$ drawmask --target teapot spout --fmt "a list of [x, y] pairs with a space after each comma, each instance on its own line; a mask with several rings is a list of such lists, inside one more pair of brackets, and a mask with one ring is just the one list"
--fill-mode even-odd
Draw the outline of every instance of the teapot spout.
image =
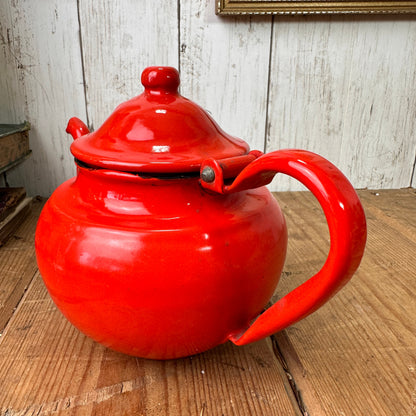
[[71, 134], [74, 140], [80, 137], [89, 133], [90, 133], [89, 128], [85, 125], [86, 124], [76, 117], [72, 117], [68, 122], [68, 124], [66, 130], [67, 133]]

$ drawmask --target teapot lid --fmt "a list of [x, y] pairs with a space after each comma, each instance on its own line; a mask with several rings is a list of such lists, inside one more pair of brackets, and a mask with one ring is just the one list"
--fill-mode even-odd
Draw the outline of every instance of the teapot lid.
[[141, 81], [145, 89], [142, 94], [118, 106], [98, 130], [78, 138], [71, 144], [71, 151], [75, 158], [91, 166], [130, 172], [182, 173], [199, 171], [202, 161], [208, 158], [220, 159], [247, 154], [249, 150], [249, 145], [242, 140], [231, 136], [222, 131], [209, 114], [196, 104], [180, 95], [178, 89], [180, 82], [178, 71], [171, 67], [149, 67], [142, 72]]

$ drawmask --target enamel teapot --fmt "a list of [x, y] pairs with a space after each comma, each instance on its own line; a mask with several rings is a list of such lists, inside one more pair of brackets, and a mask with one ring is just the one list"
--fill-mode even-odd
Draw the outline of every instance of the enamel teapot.
[[[45, 205], [37, 225], [35, 244], [39, 270], [54, 302], [71, 323], [88, 336], [110, 348], [131, 355], [155, 359], [177, 358], [202, 352], [229, 340], [238, 345], [254, 342], [285, 328], [316, 310], [348, 282], [359, 265], [364, 249], [366, 237], [365, 215], [357, 194], [347, 179], [333, 164], [316, 154], [302, 150], [279, 150], [264, 155], [259, 151], [250, 151], [248, 144], [225, 133], [204, 110], [178, 93], [179, 73], [172, 67], [148, 67], [141, 75], [144, 93], [118, 106], [98, 130], [90, 133], [86, 125], [77, 118], [70, 119], [67, 130], [75, 139], [70, 147], [77, 167], [77, 175], [57, 188]], [[283, 173], [298, 179], [316, 196], [328, 221], [331, 242], [328, 258], [319, 272], [264, 311], [277, 285], [284, 264], [287, 242], [287, 231], [283, 215], [276, 201], [266, 187], [276, 173]]]

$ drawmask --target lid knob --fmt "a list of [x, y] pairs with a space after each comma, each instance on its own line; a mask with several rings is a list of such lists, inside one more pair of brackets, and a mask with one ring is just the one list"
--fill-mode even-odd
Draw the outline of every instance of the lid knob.
[[142, 73], [141, 78], [142, 84], [146, 90], [153, 90], [160, 91], [160, 90], [171, 93], [177, 93], [180, 82], [179, 73], [174, 67], [168, 67], [154, 66], [146, 68]]

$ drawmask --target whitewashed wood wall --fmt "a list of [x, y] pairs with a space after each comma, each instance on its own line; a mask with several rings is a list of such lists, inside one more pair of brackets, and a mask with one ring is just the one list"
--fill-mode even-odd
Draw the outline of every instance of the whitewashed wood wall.
[[[243, 138], [255, 149], [270, 151], [281, 148], [304, 148], [321, 154], [339, 166], [357, 188], [395, 188], [416, 186], [414, 170], [416, 150], [416, 18], [409, 16], [399, 16], [219, 17], [214, 14], [214, 2], [198, 0], [38, 0], [1, 0], [0, 9], [0, 123], [28, 120], [33, 124], [30, 137], [33, 156], [7, 176], [11, 185], [24, 184], [30, 194], [48, 195], [62, 182], [76, 173], [69, 147], [72, 139], [65, 133], [66, 122], [72, 116], [78, 116], [94, 128], [100, 125], [117, 104], [141, 92], [140, 73], [148, 65], [169, 65], [179, 68], [182, 81], [181, 92], [210, 111], [225, 131]], [[278, 175], [271, 186], [275, 190], [300, 189], [294, 181]]]

